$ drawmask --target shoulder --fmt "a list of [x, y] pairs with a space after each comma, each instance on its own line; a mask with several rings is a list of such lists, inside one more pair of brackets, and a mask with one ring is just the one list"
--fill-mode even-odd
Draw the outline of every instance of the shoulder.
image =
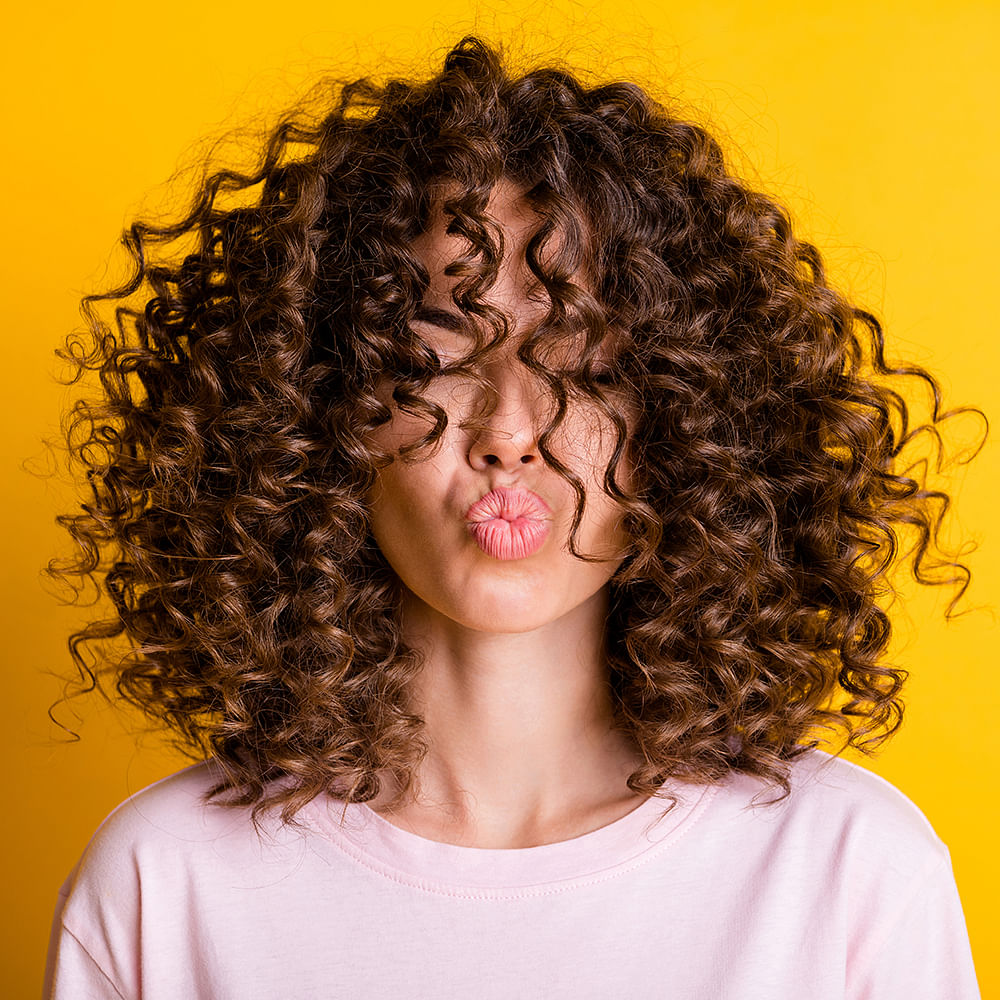
[[860, 870], [895, 870], [902, 878], [919, 877], [950, 862], [948, 850], [921, 809], [892, 783], [864, 767], [820, 750], [812, 750], [793, 761], [789, 771], [790, 794], [776, 803], [780, 790], [741, 774], [729, 782], [723, 797], [744, 815], [751, 826], [782, 843], [809, 845], [811, 850], [824, 850], [842, 865]]
[[790, 773], [792, 792], [805, 806], [821, 809], [826, 815], [866, 827], [876, 827], [890, 834], [935, 846], [942, 844], [931, 823], [919, 807], [899, 789], [884, 778], [861, 765], [819, 750], [812, 750], [795, 762]]
[[144, 903], [156, 898], [165, 905], [188, 898], [194, 886], [222, 881], [231, 886], [253, 885], [262, 880], [280, 877], [301, 861], [305, 833], [294, 825], [282, 825], [270, 810], [254, 825], [250, 807], [227, 805], [208, 794], [224, 777], [218, 762], [208, 761], [187, 767], [135, 793], [110, 812], [96, 830], [61, 889], [63, 923], [73, 928], [102, 926], [107, 914], [114, 911], [116, 922], [132, 927]]
[[[254, 825], [251, 806], [226, 805], [221, 799], [208, 795], [224, 776], [218, 762], [208, 761], [185, 768], [135, 793], [110, 812], [96, 830], [60, 891], [52, 928], [70, 954], [78, 945], [126, 997], [142, 993], [143, 971], [140, 956], [150, 957], [147, 948], [178, 954], [191, 950], [204, 915], [218, 911], [233, 913], [260, 887], [281, 883], [300, 868], [307, 854], [304, 834], [297, 827], [280, 824], [274, 812], [268, 811]], [[185, 989], [170, 995], [195, 995]]]
[[222, 778], [221, 770], [215, 762], [206, 761], [190, 766], [153, 783], [128, 797], [109, 813], [96, 830], [87, 849], [87, 854], [109, 850], [138, 849], [151, 841], [161, 846], [173, 840], [185, 841], [206, 839], [219, 835], [229, 824], [237, 810], [209, 803], [208, 793]]
[[252, 821], [250, 807], [226, 805], [219, 799], [208, 797], [211, 790], [222, 781], [223, 773], [217, 762], [209, 760], [183, 769], [148, 786], [127, 798], [109, 813], [96, 830], [63, 887], [61, 895], [85, 893], [87, 887], [150, 883], [165, 883], [178, 879], [181, 872], [202, 866], [223, 866], [237, 871], [260, 856], [261, 839], [271, 838], [275, 845], [293, 834], [279, 826], [274, 817], [266, 814], [256, 827]]

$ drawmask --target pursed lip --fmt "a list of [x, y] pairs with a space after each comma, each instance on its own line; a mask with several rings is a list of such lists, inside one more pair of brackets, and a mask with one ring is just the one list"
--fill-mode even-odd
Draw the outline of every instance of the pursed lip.
[[498, 487], [491, 490], [470, 506], [465, 516], [467, 521], [475, 523], [500, 518], [507, 520], [522, 518], [537, 520], [547, 519], [551, 514], [551, 510], [544, 500], [532, 491], [522, 487], [513, 488]]

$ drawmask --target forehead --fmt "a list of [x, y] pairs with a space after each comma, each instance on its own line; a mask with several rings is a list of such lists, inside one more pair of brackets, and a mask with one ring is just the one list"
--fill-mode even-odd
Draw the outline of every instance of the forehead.
[[[516, 326], [533, 325], [547, 313], [550, 301], [542, 283], [532, 271], [527, 258], [528, 243], [544, 223], [544, 217], [529, 203], [524, 186], [505, 178], [495, 185], [485, 209], [487, 228], [496, 248], [502, 249], [495, 281], [479, 295], [482, 301], [502, 310]], [[446, 231], [453, 218], [444, 211], [444, 201], [459, 192], [455, 184], [440, 184], [433, 188], [427, 226], [410, 247], [427, 270], [430, 281], [424, 300], [428, 306], [456, 311], [451, 295], [457, 283], [476, 269], [480, 255], [471, 240], [459, 233]], [[568, 247], [565, 226], [557, 226], [537, 251], [540, 265], [546, 270], [557, 261], [562, 272], [570, 268], [572, 282], [590, 291], [592, 284], [587, 269], [585, 247]], [[579, 219], [577, 243], [586, 238], [587, 226]], [[445, 273], [449, 265], [467, 258], [467, 266], [455, 266], [456, 273]], [[573, 260], [559, 259], [568, 248]]]

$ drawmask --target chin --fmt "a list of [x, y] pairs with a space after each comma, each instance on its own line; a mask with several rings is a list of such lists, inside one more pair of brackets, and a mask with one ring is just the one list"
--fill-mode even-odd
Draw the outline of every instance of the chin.
[[502, 615], [484, 616], [481, 613], [463, 620], [455, 619], [458, 623], [471, 630], [492, 634], [519, 634], [531, 632], [552, 623], [557, 616], [541, 616], [537, 613], [526, 612], [520, 615], [507, 613]]
[[507, 634], [522, 633], [538, 629], [561, 617], [562, 609], [544, 607], [539, 601], [513, 602], [498, 598], [494, 600], [486, 599], [471, 601], [467, 598], [459, 605], [443, 611], [445, 615], [466, 628], [486, 633]]

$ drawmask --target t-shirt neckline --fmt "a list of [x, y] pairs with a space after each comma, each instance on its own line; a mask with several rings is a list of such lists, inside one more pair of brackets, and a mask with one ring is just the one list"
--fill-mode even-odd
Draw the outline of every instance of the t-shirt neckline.
[[691, 785], [667, 780], [659, 790], [677, 796], [677, 804], [668, 810], [671, 801], [659, 794], [649, 797], [625, 815], [601, 827], [571, 839], [525, 848], [480, 848], [435, 841], [397, 826], [363, 803], [347, 803], [332, 796], [320, 797], [306, 813], [340, 848], [358, 862], [392, 880], [434, 892], [483, 898], [524, 897], [561, 891], [614, 877], [637, 866], [682, 836], [705, 809], [715, 790], [715, 785]]

